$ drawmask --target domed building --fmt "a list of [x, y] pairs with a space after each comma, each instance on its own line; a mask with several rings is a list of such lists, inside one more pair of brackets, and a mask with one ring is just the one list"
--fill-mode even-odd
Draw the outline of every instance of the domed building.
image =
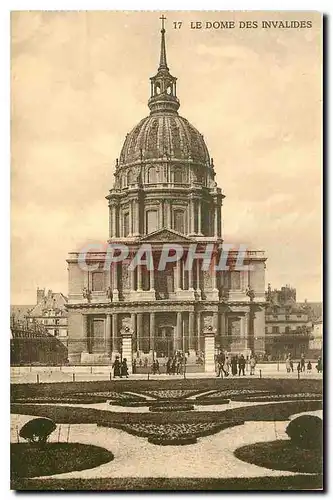
[[[155, 359], [162, 361], [179, 353], [185, 353], [189, 370], [214, 371], [214, 355], [221, 349], [230, 352], [249, 354], [264, 351], [265, 255], [260, 251], [245, 251], [245, 265], [252, 265], [252, 270], [237, 268], [238, 250], [228, 252], [228, 269], [216, 271], [216, 265], [220, 262], [223, 242], [222, 227], [222, 202], [225, 196], [215, 182], [214, 162], [210, 156], [202, 134], [178, 112], [180, 105], [177, 95], [176, 78], [171, 75], [167, 63], [164, 26], [162, 25], [160, 59], [156, 75], [150, 78], [149, 115], [140, 121], [127, 136], [115, 165], [114, 184], [107, 197], [109, 210], [109, 237], [105, 249], [89, 251], [89, 266], [82, 266], [79, 252], [70, 253], [67, 261], [69, 272], [68, 316], [69, 360], [74, 363], [108, 363], [116, 356], [125, 357], [130, 367], [135, 358], [137, 366], [144, 365]], [[159, 263], [166, 244], [171, 248], [181, 249], [181, 256], [161, 269]], [[126, 259], [113, 259], [111, 265], [105, 265], [110, 248], [126, 247]], [[141, 265], [131, 266], [132, 259], [144, 248], [151, 252], [151, 266], [142, 256]], [[208, 251], [211, 251], [211, 264], [206, 268], [202, 264]], [[194, 248], [195, 257], [190, 268], [185, 264]]]

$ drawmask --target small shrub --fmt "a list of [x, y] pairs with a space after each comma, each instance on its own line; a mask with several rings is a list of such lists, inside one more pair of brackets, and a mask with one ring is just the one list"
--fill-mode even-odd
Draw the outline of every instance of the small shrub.
[[26, 423], [21, 429], [19, 435], [24, 439], [31, 443], [45, 444], [48, 438], [52, 432], [56, 429], [56, 425], [51, 419], [45, 418], [35, 418]]
[[320, 448], [322, 444], [322, 438], [323, 426], [322, 419], [317, 416], [309, 415], [301, 415], [290, 422], [286, 428], [286, 432], [293, 444], [302, 448], [313, 449]]

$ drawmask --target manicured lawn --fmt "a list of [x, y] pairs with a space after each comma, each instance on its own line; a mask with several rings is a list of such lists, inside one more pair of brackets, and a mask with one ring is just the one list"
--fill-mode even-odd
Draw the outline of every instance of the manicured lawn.
[[91, 445], [87, 445], [76, 443], [47, 443], [44, 447], [40, 447], [35, 444], [25, 443], [16, 443], [11, 445], [11, 474], [13, 478], [45, 476], [50, 475], [93, 468], [110, 461], [114, 458], [113, 454], [106, 449]]
[[192, 491], [202, 490], [225, 491], [242, 491], [247, 490], [258, 491], [319, 490], [323, 489], [323, 477], [320, 475], [297, 475], [293, 476], [266, 477], [246, 478], [142, 478], [110, 478], [88, 479], [47, 479], [43, 480], [33, 479], [29, 479], [12, 481], [11, 488], [13, 489], [30, 491], [41, 490], [76, 490], [105, 491], [119, 490], [142, 491], [153, 491], [157, 490], [162, 491], [177, 491], [181, 490]]
[[321, 473], [323, 466], [323, 458], [321, 449], [311, 450], [297, 447], [289, 440], [277, 440], [277, 441], [257, 443], [238, 448], [234, 453], [237, 458], [243, 461], [247, 462], [270, 469], [303, 473]]

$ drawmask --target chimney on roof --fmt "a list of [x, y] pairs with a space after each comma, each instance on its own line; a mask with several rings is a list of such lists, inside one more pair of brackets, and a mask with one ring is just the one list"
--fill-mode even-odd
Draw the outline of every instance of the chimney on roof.
[[45, 297], [45, 288], [43, 289], [39, 289], [37, 286], [37, 304], [42, 301]]

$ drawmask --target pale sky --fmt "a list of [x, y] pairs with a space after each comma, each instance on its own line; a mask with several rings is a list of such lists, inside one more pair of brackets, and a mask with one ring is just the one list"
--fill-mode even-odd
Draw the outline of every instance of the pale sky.
[[[321, 16], [315, 13], [213, 12], [167, 12], [167, 55], [170, 72], [178, 78], [177, 93], [181, 103], [179, 113], [186, 118], [203, 134], [216, 169], [216, 180], [226, 196], [223, 208], [225, 242], [246, 244], [253, 249], [265, 250], [267, 255], [266, 282], [277, 288], [288, 283], [297, 289], [297, 300], [321, 301], [322, 229], [322, 60]], [[160, 40], [160, 12], [60, 12], [12, 12], [11, 81], [12, 105], [12, 163], [11, 210], [12, 252], [11, 273], [12, 279], [11, 302], [15, 304], [35, 304], [37, 286], [68, 294], [66, 255], [89, 241], [104, 242], [108, 236], [108, 209], [105, 197], [112, 186], [115, 160], [119, 155], [126, 135], [149, 111], [147, 105], [150, 89], [149, 78], [157, 71]], [[239, 20], [265, 20], [312, 20], [312, 29], [240, 29]], [[190, 29], [190, 21], [217, 21], [236, 20], [236, 29]], [[172, 21], [183, 21], [181, 29], [174, 29]]]

